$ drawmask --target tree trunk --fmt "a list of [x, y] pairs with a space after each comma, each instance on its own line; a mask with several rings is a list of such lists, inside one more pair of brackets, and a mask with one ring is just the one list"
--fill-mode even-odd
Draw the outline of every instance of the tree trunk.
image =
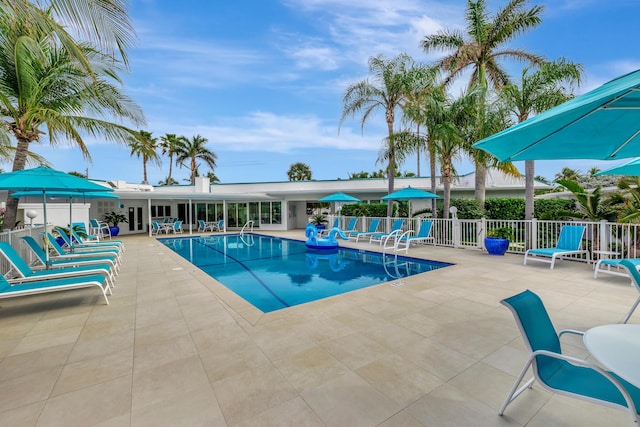
[[191, 178], [190, 176], [191, 185], [195, 185], [196, 171], [197, 168], [196, 159], [197, 158], [193, 157], [191, 159]]
[[148, 184], [147, 167], [147, 161], [146, 157], [143, 157], [143, 180], [142, 184]]
[[535, 162], [532, 160], [526, 160], [525, 163], [525, 220], [532, 220], [534, 213], [534, 184]]
[[443, 219], [449, 219], [450, 197], [451, 180], [452, 170], [451, 165], [446, 164], [443, 165], [441, 170], [444, 190], [443, 201]]
[[169, 156], [170, 162], [168, 179], [167, 180], [167, 184], [171, 184], [172, 182], [172, 170], [173, 158], [173, 154], [170, 154]]
[[485, 165], [481, 163], [476, 161], [475, 189], [475, 198], [480, 208], [483, 209], [485, 208], [486, 176], [487, 171]]
[[[436, 170], [436, 156], [434, 144], [430, 137], [428, 140], [428, 146], [430, 166], [431, 193], [436, 194], [437, 185]], [[437, 206], [436, 199], [431, 199], [432, 211], [432, 217], [437, 219]]]
[[[388, 126], [389, 146], [389, 163], [387, 168], [388, 182], [388, 193], [390, 194], [394, 191], [395, 177], [395, 149], [393, 139], [393, 133], [394, 113], [393, 109], [388, 109], [385, 114], [386, 120]], [[389, 199], [387, 210], [387, 216], [391, 217], [393, 213], [393, 201]]]
[[[3, 222], [3, 230], [8, 230], [14, 228], [16, 223], [19, 200], [15, 198], [11, 197], [12, 191], [10, 191], [6, 203], [6, 207]], [[23, 138], [17, 138], [17, 145], [13, 165], [12, 171], [17, 171], [25, 169], [27, 155], [29, 148], [30, 141]]]

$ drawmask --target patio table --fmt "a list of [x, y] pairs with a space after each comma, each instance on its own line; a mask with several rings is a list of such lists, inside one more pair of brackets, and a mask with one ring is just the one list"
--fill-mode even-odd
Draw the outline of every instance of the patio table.
[[640, 325], [618, 324], [612, 324], [610, 325], [597, 326], [586, 331], [583, 337], [584, 344], [590, 354], [604, 366], [637, 387], [640, 387]]

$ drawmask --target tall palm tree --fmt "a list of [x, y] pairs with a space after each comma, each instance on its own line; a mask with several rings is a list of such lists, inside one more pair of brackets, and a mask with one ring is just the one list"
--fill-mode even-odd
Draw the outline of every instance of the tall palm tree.
[[[477, 84], [486, 94], [478, 99], [481, 104], [485, 103], [487, 90], [491, 86], [498, 90], [510, 82], [509, 76], [499, 61], [504, 59], [522, 61], [532, 64], [540, 64], [543, 58], [522, 50], [504, 46], [517, 36], [539, 25], [541, 21], [542, 6], [535, 6], [529, 9], [525, 8], [528, 0], [511, 0], [491, 18], [484, 0], [468, 0], [466, 9], [467, 35], [455, 30], [442, 30], [432, 35], [426, 36], [422, 42], [423, 49], [428, 53], [435, 51], [453, 52], [438, 61], [438, 65], [449, 75], [444, 82], [450, 82], [468, 69], [472, 70], [470, 86]], [[485, 154], [473, 155], [476, 165], [476, 198], [482, 207], [484, 204], [487, 164], [489, 160]]]
[[195, 183], [195, 179], [198, 175], [198, 160], [202, 160], [207, 166], [213, 170], [216, 166], [217, 155], [206, 146], [208, 140], [200, 135], [196, 135], [189, 139], [185, 138], [176, 153], [176, 162], [181, 166], [185, 166], [185, 162], [189, 161], [190, 177], [190, 182], [193, 186]]
[[[124, 142], [134, 131], [109, 120], [124, 119], [136, 124], [144, 123], [143, 113], [133, 100], [121, 92], [118, 74], [121, 70], [119, 64], [113, 57], [105, 55], [87, 45], [78, 46], [93, 65], [93, 74], [89, 72], [66, 47], [57, 43], [53, 33], [44, 32], [28, 20], [23, 20], [14, 14], [0, 13], [0, 96], [0, 127], [8, 130], [18, 141], [12, 167], [13, 171], [24, 169], [31, 143], [40, 141], [45, 132], [49, 143], [54, 146], [64, 142], [76, 145], [89, 161], [90, 155], [84, 141], [84, 135], [97, 136], [116, 142]], [[7, 202], [4, 227], [15, 223], [18, 201], [10, 197]]]
[[149, 184], [147, 172], [147, 163], [150, 162], [157, 165], [161, 164], [160, 158], [156, 150], [157, 148], [157, 138], [153, 137], [151, 132], [140, 130], [137, 134], [133, 135], [129, 138], [129, 144], [131, 151], [131, 156], [135, 155], [143, 160], [143, 179], [142, 184]]
[[[358, 114], [362, 114], [361, 121], [362, 130], [365, 124], [375, 111], [380, 110], [384, 111], [388, 134], [385, 140], [388, 146], [384, 148], [388, 162], [387, 166], [388, 188], [389, 193], [394, 191], [394, 180], [396, 169], [394, 138], [393, 139], [396, 109], [401, 107], [407, 99], [407, 70], [413, 66], [413, 60], [409, 55], [402, 53], [391, 59], [387, 59], [382, 55], [369, 58], [369, 70], [372, 75], [372, 82], [367, 79], [348, 86], [343, 97], [343, 110], [340, 122], [340, 126], [347, 117], [353, 117]], [[393, 210], [393, 204], [390, 200], [386, 214], [391, 217]]]
[[[509, 108], [519, 122], [526, 120], [530, 115], [539, 113], [567, 101], [573, 97], [573, 87], [580, 84], [583, 71], [582, 66], [561, 58], [555, 61], [544, 63], [534, 71], [529, 67], [523, 69], [519, 85], [514, 83], [504, 86], [499, 95], [506, 101]], [[529, 220], [533, 218], [534, 206], [534, 187], [535, 163], [532, 159], [525, 162], [525, 219]]]
[[168, 133], [160, 137], [160, 141], [157, 147], [161, 148], [162, 155], [167, 155], [169, 158], [169, 172], [165, 182], [169, 185], [175, 181], [172, 176], [173, 159], [180, 146], [184, 142], [185, 138], [184, 137], [180, 137], [175, 134], [170, 134]]
[[568, 180], [577, 181], [580, 177], [580, 172], [571, 168], [567, 167], [563, 167], [561, 171], [555, 174], [554, 181], [554, 182], [558, 182], [561, 180]]
[[290, 181], [295, 181], [312, 180], [312, 172], [310, 166], [304, 163], [300, 162], [296, 162], [291, 165], [287, 173], [288, 177]]

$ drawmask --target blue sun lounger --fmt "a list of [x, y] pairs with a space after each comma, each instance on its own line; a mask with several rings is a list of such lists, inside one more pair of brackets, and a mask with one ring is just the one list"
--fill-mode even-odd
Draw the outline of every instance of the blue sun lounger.
[[107, 305], [109, 304], [107, 296], [108, 285], [106, 285], [106, 280], [104, 276], [98, 275], [90, 275], [72, 278], [52, 279], [47, 279], [14, 284], [9, 283], [5, 277], [0, 274], [0, 299], [10, 298], [31, 295], [68, 290], [98, 287]]
[[402, 229], [403, 224], [404, 220], [400, 219], [396, 219], [393, 223], [391, 229], [389, 233], [375, 233], [370, 236], [370, 243], [376, 242], [382, 245], [383, 240], [388, 236]]
[[[109, 264], [113, 271], [117, 272], [119, 268], [116, 257], [111, 255], [104, 255], [92, 257], [88, 256], [84, 257], [58, 257], [50, 258], [48, 262], [48, 267], [59, 268], [69, 267], [77, 265]], [[45, 252], [35, 239], [31, 236], [23, 236], [22, 240], [31, 250], [43, 267], [47, 264]]]
[[80, 248], [74, 248], [73, 252], [68, 252], [63, 249], [57, 242], [55, 237], [50, 233], [46, 233], [47, 237], [49, 240], [49, 244], [59, 256], [68, 258], [73, 257], [101, 256], [110, 255], [114, 256], [119, 265], [121, 258], [121, 254], [119, 250], [113, 249], [102, 249]]
[[[601, 259], [596, 262], [594, 269], [594, 279], [597, 278], [599, 273], [603, 273], [620, 276], [628, 277], [627, 270], [624, 268], [620, 268], [620, 263], [624, 258], [622, 259]], [[626, 258], [631, 264], [636, 266], [636, 268], [640, 268], [640, 258]]]
[[113, 287], [115, 279], [109, 264], [99, 264], [87, 266], [69, 266], [65, 268], [50, 269], [33, 271], [26, 262], [22, 259], [17, 251], [8, 242], [0, 242], [0, 253], [8, 262], [11, 266], [10, 272], [4, 274], [5, 278], [8, 273], [14, 273], [18, 277], [6, 279], [12, 284], [35, 280], [40, 280], [56, 278], [74, 277], [90, 275], [104, 275], [110, 287]]
[[585, 230], [585, 226], [577, 225], [563, 225], [556, 246], [552, 248], [529, 249], [525, 252], [524, 261], [525, 266], [528, 260], [550, 263], [550, 269], [554, 268], [556, 259], [562, 259], [568, 255], [574, 255], [585, 254], [588, 264], [590, 261], [590, 256], [589, 251], [585, 249], [581, 249], [582, 240]]
[[372, 219], [370, 224], [368, 230], [364, 232], [357, 231], [353, 231], [348, 233], [346, 233], [349, 239], [355, 238], [356, 243], [358, 242], [360, 237], [370, 236], [376, 233], [380, 220], [379, 218], [376, 218]]

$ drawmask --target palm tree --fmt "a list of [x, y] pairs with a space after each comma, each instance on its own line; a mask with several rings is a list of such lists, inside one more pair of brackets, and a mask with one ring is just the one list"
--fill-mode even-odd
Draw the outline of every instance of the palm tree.
[[185, 137], [180, 137], [175, 134], [168, 134], [168, 133], [160, 137], [160, 142], [157, 146], [162, 149], [162, 155], [167, 155], [169, 158], [169, 172], [165, 182], [169, 185], [175, 181], [172, 176], [173, 157], [179, 149], [180, 145], [184, 143]]
[[207, 166], [213, 170], [216, 166], [217, 155], [206, 146], [209, 140], [198, 134], [190, 139], [185, 138], [175, 154], [176, 154], [176, 163], [184, 167], [189, 160], [190, 180], [191, 185], [195, 185], [195, 179], [198, 175], [198, 160], [202, 160]]
[[157, 147], [157, 138], [153, 137], [151, 132], [140, 130], [137, 134], [130, 137], [129, 140], [129, 144], [131, 151], [131, 156], [135, 155], [143, 160], [143, 179], [142, 184], [149, 184], [147, 173], [147, 163], [151, 161], [153, 163], [157, 165], [161, 163], [159, 155], [156, 151]]
[[290, 181], [295, 181], [312, 180], [312, 172], [310, 168], [307, 164], [300, 162], [296, 162], [291, 165], [287, 173], [288, 177]]
[[559, 183], [560, 180], [566, 180], [577, 181], [580, 177], [580, 172], [576, 170], [572, 169], [568, 167], [563, 167], [561, 171], [555, 174], [554, 181]]
[[[520, 84], [509, 84], [503, 87], [500, 95], [506, 102], [509, 108], [520, 123], [525, 120], [532, 114], [537, 114], [565, 102], [573, 97], [572, 89], [574, 85], [579, 85], [583, 71], [582, 66], [565, 60], [563, 57], [555, 61], [543, 63], [538, 69], [532, 72], [530, 67], [525, 68], [522, 72]], [[534, 186], [535, 164], [533, 160], [527, 160], [525, 164], [525, 219], [529, 220], [533, 218], [534, 206]]]
[[[114, 119], [125, 119], [137, 124], [144, 123], [143, 113], [133, 100], [121, 92], [118, 74], [121, 70], [118, 62], [113, 57], [105, 55], [86, 45], [81, 45], [82, 54], [94, 65], [92, 73], [88, 73], [86, 67], [64, 46], [57, 43], [53, 34], [42, 31], [31, 22], [9, 13], [0, 13], [0, 96], [0, 127], [8, 130], [17, 140], [16, 152], [13, 160], [13, 171], [24, 169], [31, 143], [40, 141], [46, 130], [49, 143], [54, 146], [62, 142], [76, 144], [87, 160], [91, 160], [83, 135], [98, 136], [114, 142], [124, 142], [134, 131], [110, 121]], [[4, 224], [5, 228], [15, 223], [18, 200], [10, 197], [7, 202]]]
[[[526, 6], [527, 0], [511, 0], [491, 18], [486, 6], [485, 0], [468, 0], [466, 10], [467, 32], [466, 38], [461, 32], [453, 30], [442, 30], [432, 35], [426, 36], [421, 45], [427, 54], [435, 50], [446, 51], [453, 51], [437, 62], [439, 67], [449, 74], [444, 83], [449, 83], [468, 69], [473, 69], [469, 87], [476, 85], [482, 89], [484, 95], [479, 98], [479, 104], [484, 104], [489, 85], [498, 90], [510, 83], [507, 72], [498, 62], [503, 59], [524, 61], [530, 64], [540, 64], [543, 58], [522, 50], [504, 46], [520, 34], [539, 25], [541, 21], [540, 16], [543, 6], [535, 6], [527, 10]], [[485, 153], [471, 156], [476, 160], [476, 198], [482, 207], [484, 204], [486, 181], [487, 159]]]
[[[404, 53], [388, 60], [382, 55], [369, 58], [369, 70], [372, 75], [373, 83], [366, 79], [348, 86], [343, 97], [343, 110], [340, 122], [340, 126], [347, 117], [362, 113], [361, 128], [364, 129], [364, 125], [374, 112], [380, 110], [384, 111], [388, 134], [385, 140], [388, 145], [384, 150], [388, 159], [387, 172], [389, 193], [394, 191], [394, 182], [396, 163], [396, 157], [393, 134], [394, 134], [395, 110], [403, 105], [407, 99], [407, 70], [413, 65], [413, 59], [408, 55]], [[393, 211], [393, 203], [389, 201], [386, 215], [391, 216]]]
[[602, 170], [600, 168], [596, 167], [591, 167], [587, 172], [588, 176], [591, 177], [595, 177], [597, 173], [598, 173]]

